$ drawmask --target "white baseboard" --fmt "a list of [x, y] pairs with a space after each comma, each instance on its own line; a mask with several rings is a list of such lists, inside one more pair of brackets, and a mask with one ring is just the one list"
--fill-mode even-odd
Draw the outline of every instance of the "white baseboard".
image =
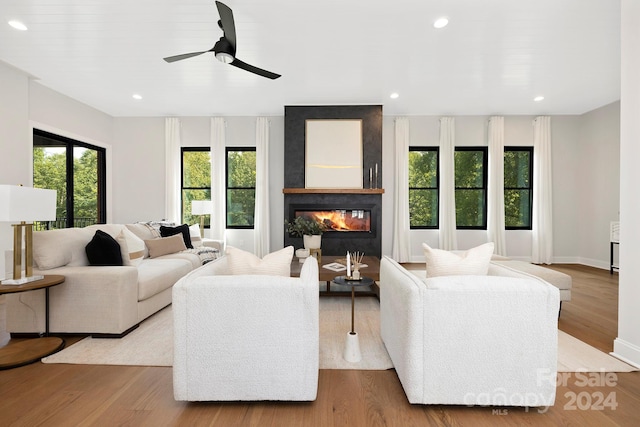
[[619, 359], [640, 369], [640, 347], [619, 338], [614, 339], [614, 351], [610, 353], [610, 354]]

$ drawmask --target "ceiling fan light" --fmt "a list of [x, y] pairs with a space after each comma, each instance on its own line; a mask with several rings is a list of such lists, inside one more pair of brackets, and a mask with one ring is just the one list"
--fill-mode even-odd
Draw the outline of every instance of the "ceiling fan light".
[[219, 61], [227, 64], [232, 62], [235, 59], [234, 56], [228, 53], [224, 52], [217, 52], [216, 51], [215, 56]]
[[10, 20], [12, 21], [8, 21], [8, 24], [15, 29], [22, 31], [26, 31], [28, 29], [25, 24], [20, 21], [16, 20]]
[[449, 22], [449, 19], [446, 17], [439, 17], [433, 24], [434, 28], [439, 29], [443, 28], [447, 26]]

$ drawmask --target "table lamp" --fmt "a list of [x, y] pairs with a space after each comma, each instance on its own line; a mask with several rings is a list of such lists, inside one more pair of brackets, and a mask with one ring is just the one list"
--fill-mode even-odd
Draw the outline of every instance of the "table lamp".
[[204, 238], [204, 216], [213, 213], [213, 205], [212, 201], [208, 200], [194, 200], [190, 203], [192, 203], [192, 215], [200, 215], [200, 227], [201, 237]]
[[[44, 276], [33, 276], [32, 264], [33, 260], [32, 244], [33, 240], [33, 221], [41, 221], [56, 220], [56, 190], [52, 190], [10, 185], [0, 185], [0, 222], [12, 222], [14, 229], [13, 262], [13, 279], [3, 280], [1, 284], [19, 285], [40, 279]], [[22, 277], [22, 247], [23, 233], [25, 242], [25, 275]]]

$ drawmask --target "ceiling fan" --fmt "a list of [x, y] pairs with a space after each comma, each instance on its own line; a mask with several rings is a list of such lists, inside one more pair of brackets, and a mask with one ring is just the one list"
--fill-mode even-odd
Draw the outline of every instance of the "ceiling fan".
[[219, 61], [270, 79], [278, 79], [281, 75], [253, 66], [242, 61], [235, 57], [236, 47], [236, 40], [235, 25], [232, 10], [223, 3], [216, 1], [217, 6], [220, 18], [218, 25], [223, 31], [223, 36], [217, 41], [212, 49], [206, 51], [189, 53], [167, 57], [163, 59], [169, 63], [197, 56], [209, 52], [214, 52], [215, 56]]

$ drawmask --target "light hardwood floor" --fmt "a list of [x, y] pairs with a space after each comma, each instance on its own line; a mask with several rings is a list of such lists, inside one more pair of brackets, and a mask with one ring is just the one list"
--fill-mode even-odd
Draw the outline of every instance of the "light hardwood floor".
[[[584, 386], [585, 379], [573, 375], [563, 384], [558, 386], [556, 404], [545, 413], [519, 408], [498, 409], [481, 407], [433, 406], [412, 405], [408, 403], [394, 370], [376, 371], [320, 370], [318, 400], [308, 403], [266, 402], [244, 403], [187, 403], [174, 401], [172, 394], [172, 368], [63, 365], [36, 364], [0, 372], [0, 426], [78, 426], [82, 425], [115, 426], [367, 426], [555, 426], [631, 426], [640, 425], [640, 372], [617, 374], [608, 380], [616, 385]], [[560, 329], [606, 352], [610, 351], [617, 332], [617, 274], [609, 275], [608, 271], [573, 265], [556, 265], [552, 267], [573, 276], [573, 301], [564, 304], [559, 324]], [[577, 409], [578, 403], [584, 406], [588, 398], [593, 404], [599, 394], [615, 396], [616, 409]], [[571, 396], [582, 396], [573, 409]], [[0, 303], [0, 320], [5, 315]]]

